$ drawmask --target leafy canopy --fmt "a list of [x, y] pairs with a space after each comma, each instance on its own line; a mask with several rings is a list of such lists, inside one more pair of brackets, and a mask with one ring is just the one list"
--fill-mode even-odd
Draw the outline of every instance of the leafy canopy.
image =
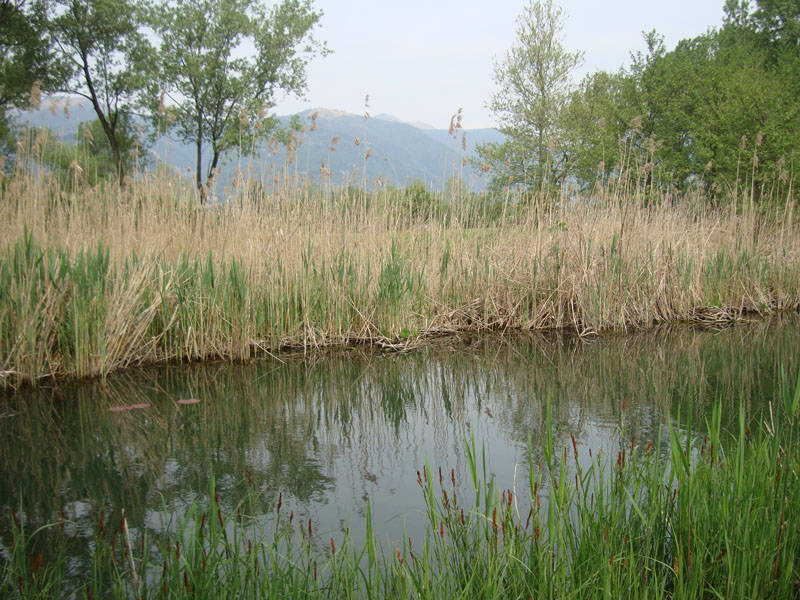
[[110, 146], [120, 184], [130, 166], [130, 156], [125, 154], [123, 146], [126, 129], [131, 121], [141, 93], [152, 78], [153, 50], [145, 31], [147, 0], [55, 0], [51, 3], [48, 27], [54, 40], [58, 55], [69, 69], [63, 91], [79, 95], [90, 102]]
[[[223, 153], [237, 146], [249, 152], [276, 127], [276, 122], [269, 114], [278, 91], [302, 94], [306, 86], [306, 67], [312, 55], [327, 53], [327, 47], [314, 39], [312, 32], [323, 14], [313, 9], [310, 0], [285, 0], [267, 10], [257, 0], [179, 0], [159, 4], [157, 30], [161, 37], [159, 85], [165, 94], [154, 112], [158, 126], [173, 129], [183, 141], [196, 146], [196, 180], [201, 199], [205, 199]], [[206, 167], [203, 157], [204, 146], [210, 146], [210, 158]], [[152, 89], [152, 97], [158, 97], [158, 90]]]

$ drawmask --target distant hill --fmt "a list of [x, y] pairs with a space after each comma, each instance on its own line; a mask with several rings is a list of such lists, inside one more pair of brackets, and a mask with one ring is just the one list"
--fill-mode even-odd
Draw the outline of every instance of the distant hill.
[[[370, 118], [330, 109], [307, 110], [297, 115], [307, 131], [297, 135], [299, 146], [293, 163], [288, 166], [292, 173], [307, 174], [320, 181], [322, 164], [330, 171], [331, 181], [338, 186], [346, 182], [364, 183], [365, 152], [371, 151], [366, 163], [366, 179], [372, 185], [379, 177], [385, 182], [400, 188], [415, 180], [421, 180], [434, 189], [440, 189], [452, 174], [459, 174], [471, 188], [478, 190], [485, 187], [487, 179], [469, 166], [462, 167], [462, 159], [473, 155], [476, 144], [501, 141], [504, 137], [495, 129], [466, 130], [467, 151], [462, 150], [461, 131], [455, 140], [446, 130], [432, 129], [403, 122], [390, 115], [380, 115]], [[49, 127], [63, 141], [73, 141], [79, 121], [93, 120], [96, 116], [88, 106], [72, 100], [68, 115], [63, 111], [63, 98], [54, 111], [49, 106], [38, 111], [19, 114], [18, 123]], [[229, 182], [237, 168], [248, 169], [256, 176], [264, 176], [286, 164], [286, 152], [282, 145], [275, 155], [263, 144], [253, 156], [237, 156], [232, 151], [226, 158], [220, 178], [221, 185]], [[157, 159], [173, 166], [182, 172], [195, 167], [194, 146], [163, 136], [149, 150]], [[291, 116], [279, 117], [283, 127], [288, 127]], [[310, 131], [313, 113], [317, 114], [315, 131]]]

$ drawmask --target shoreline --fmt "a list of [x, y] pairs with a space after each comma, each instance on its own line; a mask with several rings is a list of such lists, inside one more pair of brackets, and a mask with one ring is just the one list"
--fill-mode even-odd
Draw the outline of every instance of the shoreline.
[[312, 355], [316, 358], [324, 358], [327, 353], [343, 353], [361, 351], [372, 353], [393, 353], [412, 352], [434, 344], [436, 340], [460, 338], [466, 336], [541, 334], [547, 336], [573, 336], [578, 339], [593, 339], [615, 335], [630, 336], [636, 333], [651, 331], [659, 327], [680, 326], [714, 329], [731, 327], [744, 322], [777, 318], [786, 314], [800, 314], [800, 306], [784, 308], [771, 308], [764, 312], [746, 311], [740, 313], [715, 307], [701, 307], [697, 309], [698, 317], [693, 319], [673, 319], [622, 329], [608, 329], [583, 333], [568, 325], [557, 328], [524, 329], [519, 327], [493, 328], [468, 328], [423, 332], [410, 339], [394, 339], [383, 337], [357, 339], [353, 337], [309, 346], [296, 345], [289, 343], [272, 352], [259, 344], [252, 344], [250, 355], [245, 358], [220, 355], [210, 355], [194, 359], [174, 358], [128, 365], [108, 372], [78, 376], [73, 374], [43, 375], [32, 381], [24, 381], [17, 387], [5, 384], [5, 377], [14, 376], [0, 371], [0, 399], [11, 399], [18, 393], [33, 389], [42, 385], [49, 386], [68, 385], [95, 380], [103, 380], [110, 375], [141, 368], [150, 368], [184, 366], [225, 362], [238, 364], [267, 359], [282, 362]]

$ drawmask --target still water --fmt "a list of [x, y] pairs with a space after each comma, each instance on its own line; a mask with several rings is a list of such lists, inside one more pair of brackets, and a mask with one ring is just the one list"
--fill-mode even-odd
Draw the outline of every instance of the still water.
[[213, 473], [224, 512], [231, 511], [249, 489], [257, 492], [267, 525], [280, 493], [284, 511], [293, 511], [299, 523], [311, 519], [322, 544], [349, 531], [356, 542], [362, 534], [368, 501], [379, 538], [390, 541], [421, 533], [423, 501], [415, 473], [426, 463], [468, 485], [464, 439], [485, 447], [487, 472], [495, 476], [498, 487], [518, 489], [527, 486], [530, 448], [533, 465], [539, 461], [548, 400], [551, 407], [556, 448], [571, 447], [570, 434], [575, 436], [583, 460], [590, 450], [615, 456], [618, 448], [664, 436], [678, 417], [701, 431], [713, 403], [722, 402], [723, 424], [733, 430], [740, 405], [754, 418], [779, 396], [782, 368], [793, 383], [800, 361], [800, 318], [792, 314], [768, 321], [745, 322], [719, 331], [673, 326], [624, 336], [608, 335], [586, 341], [566, 334], [456, 337], [436, 340], [421, 350], [397, 354], [351, 351], [229, 364], [182, 365], [127, 371], [105, 380], [38, 388], [0, 401], [0, 550], [8, 547], [12, 507], [34, 526], [67, 518], [71, 534], [86, 540], [83, 553], [76, 551], [74, 573], [86, 566], [99, 511], [112, 518], [125, 508], [133, 535], [157, 539], [195, 502], [205, 503]]

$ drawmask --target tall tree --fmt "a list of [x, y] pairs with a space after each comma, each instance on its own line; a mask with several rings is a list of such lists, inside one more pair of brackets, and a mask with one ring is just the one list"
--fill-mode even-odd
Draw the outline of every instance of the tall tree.
[[61, 74], [59, 66], [53, 58], [48, 37], [43, 30], [44, 6], [38, 2], [30, 4], [23, 0], [0, 0], [0, 148], [7, 147], [11, 140], [11, 126], [7, 110], [13, 107], [24, 108], [28, 107], [32, 89], [50, 90], [58, 85]]
[[636, 135], [635, 129], [643, 113], [636, 80], [628, 71], [622, 69], [614, 73], [599, 71], [586, 76], [572, 93], [564, 110], [564, 144], [569, 150], [570, 155], [569, 174], [583, 190], [591, 189], [594, 185], [605, 181], [620, 170], [631, 145], [639, 143], [641, 136]]
[[757, 7], [753, 14], [753, 20], [759, 33], [772, 43], [778, 52], [788, 52], [797, 55], [800, 51], [800, 0], [756, 0]]
[[124, 185], [124, 178], [131, 157], [124, 152], [124, 139], [128, 131], [138, 96], [152, 78], [153, 49], [145, 32], [147, 0], [54, 0], [50, 9], [49, 28], [60, 56], [69, 66], [70, 72], [64, 91], [82, 96], [90, 102], [111, 148], [120, 185]]
[[[194, 144], [196, 151], [196, 184], [202, 202], [206, 201], [210, 184], [218, 168], [221, 156], [228, 150], [237, 146], [248, 152], [275, 127], [276, 121], [267, 113], [275, 104], [274, 95], [279, 90], [300, 94], [306, 89], [306, 65], [314, 54], [327, 52], [325, 45], [316, 41], [311, 33], [323, 14], [313, 8], [310, 0], [284, 0], [267, 10], [256, 0], [178, 0], [164, 3], [159, 8], [160, 59], [161, 85], [166, 94], [169, 106], [162, 104], [155, 113], [166, 117], [183, 141]], [[210, 159], [204, 169], [204, 147], [210, 145]]]
[[800, 106], [796, 101], [800, 88], [797, 75], [799, 63], [790, 58], [788, 50], [775, 55], [772, 41], [766, 40], [759, 32], [746, 3], [733, 0], [727, 3], [723, 27], [692, 39], [681, 40], [673, 51], [652, 53], [636, 64], [634, 70], [642, 105], [647, 134], [659, 142], [654, 162], [666, 179], [680, 186], [691, 186], [701, 182], [715, 199], [736, 196], [743, 187], [749, 187], [752, 198], [758, 198], [763, 190], [769, 190], [777, 176], [782, 177], [783, 168], [800, 142]]
[[516, 23], [516, 42], [508, 51], [503, 60], [496, 63], [494, 78], [499, 89], [491, 98], [488, 106], [500, 122], [500, 130], [508, 137], [504, 143], [485, 146], [478, 151], [482, 158], [493, 167], [495, 181], [518, 184], [536, 188], [561, 182], [566, 173], [565, 168], [569, 160], [568, 152], [561, 142], [563, 107], [570, 91], [572, 73], [582, 60], [582, 53], [568, 51], [563, 44], [564, 12], [551, 0], [533, 0], [526, 5]]

